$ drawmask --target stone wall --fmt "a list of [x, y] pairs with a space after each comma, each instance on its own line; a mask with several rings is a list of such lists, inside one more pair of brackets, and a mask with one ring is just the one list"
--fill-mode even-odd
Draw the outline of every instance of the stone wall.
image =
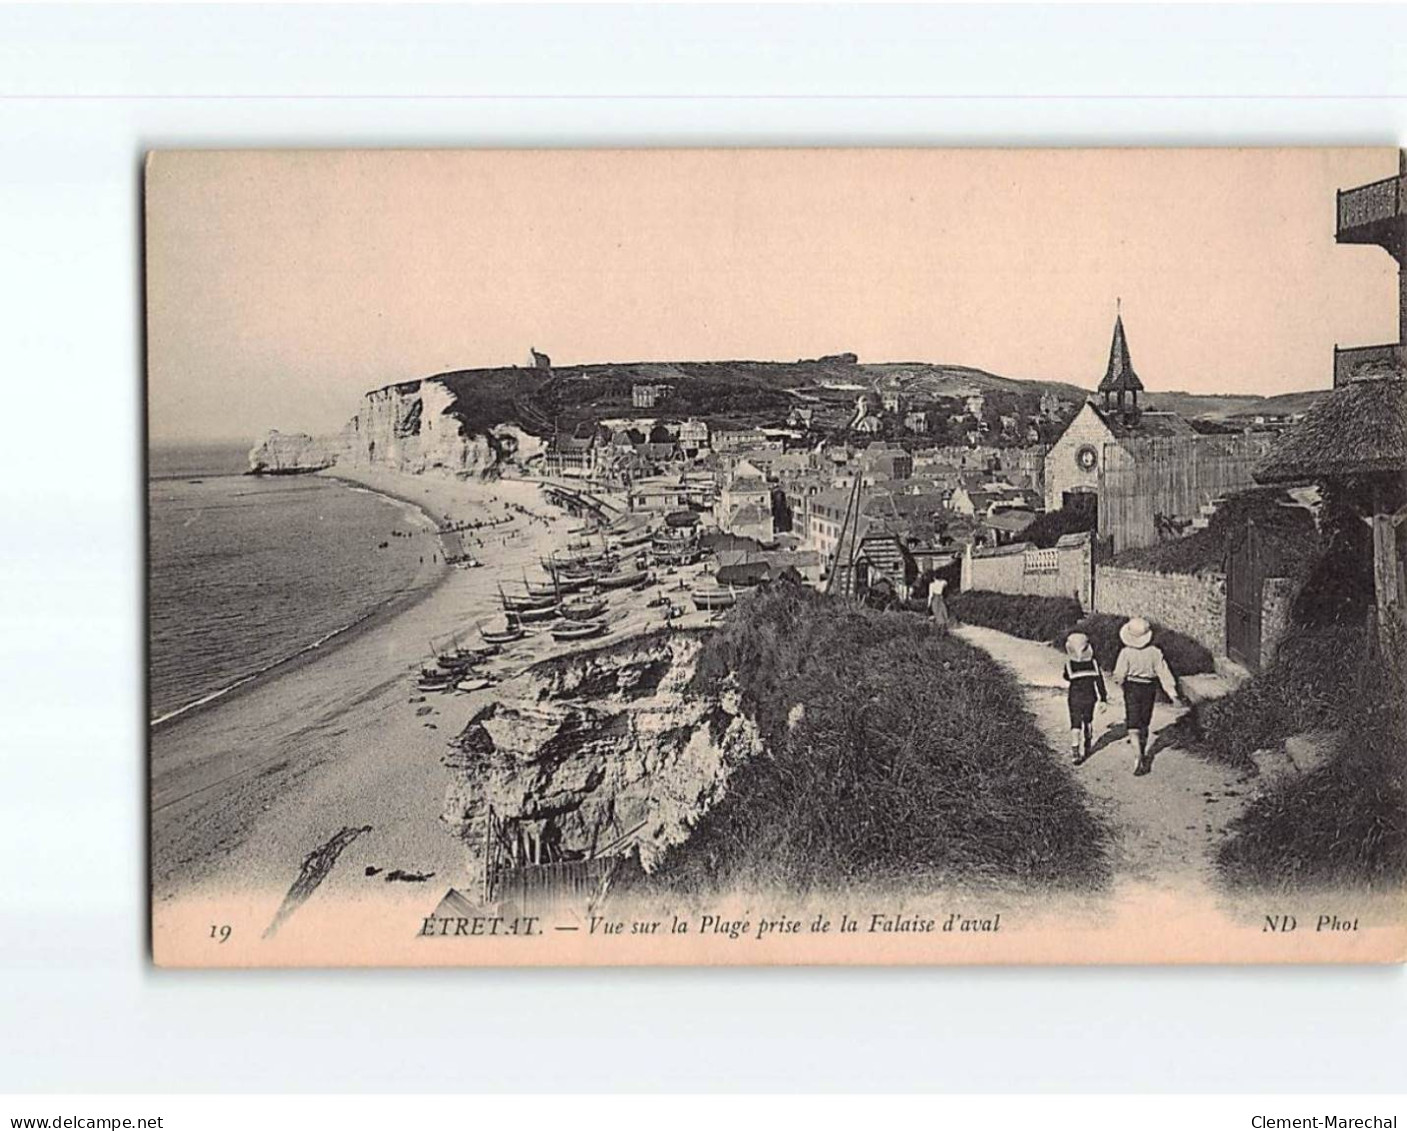
[[1101, 565], [1095, 570], [1094, 591], [1094, 608], [1097, 612], [1126, 617], [1140, 616], [1198, 641], [1216, 655], [1225, 655], [1226, 613], [1226, 579], [1220, 574], [1195, 575], [1165, 574]]
[[1091, 608], [1092, 542], [1088, 534], [1064, 535], [1053, 549], [1040, 549], [1025, 543], [985, 550], [975, 550], [969, 546], [964, 556], [961, 586], [963, 590], [975, 589], [1021, 595], [1060, 597], [1074, 597], [1086, 611]]

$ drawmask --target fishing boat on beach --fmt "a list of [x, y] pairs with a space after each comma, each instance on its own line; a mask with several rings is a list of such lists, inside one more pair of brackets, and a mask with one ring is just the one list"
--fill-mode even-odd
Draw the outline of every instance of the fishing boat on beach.
[[568, 641], [586, 639], [602, 635], [606, 632], [607, 626], [604, 620], [581, 621], [570, 621], [554, 626], [551, 630], [552, 637], [559, 641]]
[[613, 549], [629, 549], [649, 544], [654, 537], [653, 532], [647, 524], [631, 529], [607, 533], [607, 545]]
[[521, 593], [506, 593], [500, 585], [500, 594], [501, 602], [505, 610], [520, 615], [539, 611], [556, 606], [558, 600], [555, 590], [545, 595], [534, 595], [525, 591]]
[[695, 587], [690, 594], [690, 598], [698, 611], [711, 611], [732, 608], [736, 603], [736, 593], [730, 588], [715, 585]]
[[510, 616], [506, 619], [504, 628], [486, 628], [481, 624], [479, 628], [480, 637], [487, 644], [497, 647], [520, 640], [526, 635], [525, 630], [520, 622]]
[[460, 677], [451, 671], [422, 668], [418, 676], [416, 686], [419, 691], [429, 693], [448, 691]]
[[542, 598], [547, 597], [554, 598], [582, 590], [590, 582], [590, 575], [584, 572], [568, 578], [549, 570], [549, 578], [544, 581], [524, 578], [524, 587], [527, 595]]
[[603, 572], [596, 575], [595, 583], [600, 589], [611, 590], [626, 588], [639, 585], [643, 582], [647, 581], [649, 576], [647, 571], [638, 567], [631, 569], [618, 569], [608, 572]]
[[461, 692], [472, 692], [484, 690], [495, 685], [496, 681], [488, 677], [480, 676], [471, 676], [458, 681], [455, 685], [455, 690]]
[[477, 664], [498, 654], [502, 650], [497, 643], [486, 641], [483, 647], [470, 647], [462, 646], [458, 648], [456, 654], [459, 659], [470, 664]]
[[563, 617], [572, 620], [583, 621], [592, 619], [600, 615], [606, 610], [608, 602], [604, 596], [588, 596], [562, 602], [561, 611]]

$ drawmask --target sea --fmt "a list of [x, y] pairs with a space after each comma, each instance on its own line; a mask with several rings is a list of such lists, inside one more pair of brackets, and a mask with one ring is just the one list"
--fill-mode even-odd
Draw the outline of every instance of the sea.
[[335, 644], [337, 638], [406, 593], [428, 558], [439, 550], [432, 526], [414, 507], [371, 491], [319, 475], [256, 477], [246, 475], [248, 445], [153, 447], [148, 458], [149, 562], [150, 720], [159, 725], [228, 695], [293, 658]]

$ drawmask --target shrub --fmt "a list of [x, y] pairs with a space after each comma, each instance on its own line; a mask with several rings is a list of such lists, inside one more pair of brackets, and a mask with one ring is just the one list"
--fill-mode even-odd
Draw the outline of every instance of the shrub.
[[[1071, 632], [1079, 631], [1088, 635], [1096, 657], [1105, 670], [1112, 670], [1122, 644], [1117, 633], [1128, 618], [1103, 614], [1083, 614], [1079, 602], [1073, 599], [1007, 594], [971, 589], [960, 594], [949, 603], [950, 611], [961, 621], [993, 628], [1021, 638], [1047, 642], [1063, 649], [1066, 639]], [[1214, 658], [1208, 649], [1185, 635], [1154, 624], [1154, 641], [1163, 652], [1173, 673], [1179, 676], [1215, 671]]]
[[1053, 547], [1061, 536], [1071, 533], [1094, 532], [1097, 526], [1097, 512], [1092, 508], [1059, 509], [1039, 514], [1021, 534], [1021, 538], [1043, 548]]
[[1176, 724], [1171, 735], [1179, 743], [1209, 758], [1246, 769], [1253, 765], [1251, 754], [1258, 749], [1275, 747], [1297, 733], [1344, 725], [1358, 700], [1355, 687], [1364, 651], [1364, 635], [1361, 628], [1330, 628], [1295, 632], [1280, 643], [1273, 665], [1224, 697], [1198, 704]]
[[1380, 660], [1368, 656], [1350, 689], [1332, 712], [1345, 722], [1332, 756], [1323, 764], [1300, 777], [1288, 779], [1253, 801], [1233, 825], [1217, 859], [1223, 876], [1232, 884], [1286, 889], [1350, 884], [1385, 885], [1396, 889], [1407, 876], [1407, 799], [1402, 752], [1407, 740], [1407, 690], [1384, 676]]
[[1162, 573], [1193, 574], [1224, 571], [1229, 546], [1245, 529], [1248, 521], [1255, 521], [1261, 535], [1261, 545], [1268, 575], [1300, 579], [1307, 573], [1317, 548], [1317, 535], [1313, 516], [1306, 508], [1290, 505], [1286, 492], [1278, 489], [1252, 489], [1229, 497], [1222, 502], [1204, 529], [1164, 542], [1123, 551], [1112, 559], [1110, 565]]
[[853, 608], [804, 589], [775, 587], [749, 596], [702, 648], [690, 688], [710, 696], [733, 684], [762, 735], [766, 751], [735, 770], [724, 797], [702, 817], [688, 841], [671, 850], [646, 885], [656, 891], [704, 893], [781, 888], [794, 895], [857, 884], [931, 887], [944, 882], [993, 882], [1035, 887], [1096, 885], [1107, 879], [1106, 833], [1024, 709], [1020, 688], [988, 655], [912, 616]]
[[949, 611], [962, 622], [993, 628], [1021, 638], [1053, 643], [1061, 642], [1082, 618], [1080, 603], [1072, 598], [1062, 598], [1009, 594], [980, 590], [966, 590], [948, 602]]

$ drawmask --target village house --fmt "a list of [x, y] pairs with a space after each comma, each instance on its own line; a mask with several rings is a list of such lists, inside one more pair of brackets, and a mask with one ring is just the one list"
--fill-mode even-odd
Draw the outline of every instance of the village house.
[[980, 393], [968, 394], [964, 399], [965, 413], [976, 420], [980, 420], [984, 412], [986, 400], [984, 395]]
[[806, 430], [812, 427], [814, 415], [814, 408], [807, 406], [799, 406], [791, 409], [787, 418], [787, 425], [792, 428]]
[[898, 416], [903, 414], [905, 410], [905, 398], [900, 390], [886, 390], [881, 392], [880, 398], [882, 409], [886, 413]]
[[899, 445], [873, 442], [860, 453], [858, 462], [863, 471], [876, 479], [897, 480], [907, 479], [913, 474], [914, 462], [912, 455]]
[[714, 430], [711, 439], [711, 447], [713, 451], [726, 454], [744, 449], [759, 450], [772, 449], [780, 453], [785, 446], [780, 438], [771, 437], [763, 430], [758, 428], [730, 430]]
[[718, 492], [718, 478], [716, 472], [709, 470], [684, 470], [678, 480], [689, 508], [699, 511], [712, 509], [716, 503]]
[[907, 431], [917, 434], [927, 434], [930, 428], [928, 412], [924, 410], [915, 410], [904, 414], [904, 426]]
[[689, 494], [686, 488], [676, 480], [662, 478], [645, 478], [632, 483], [627, 494], [628, 509], [632, 512], [667, 513], [685, 509], [689, 501]]
[[632, 404], [635, 408], [649, 409], [654, 407], [663, 399], [667, 397], [673, 386], [666, 384], [635, 384], [632, 388]]
[[636, 451], [644, 465], [653, 473], [657, 473], [681, 458], [681, 451], [675, 442], [656, 442], [648, 441], [636, 446]]
[[700, 452], [709, 448], [709, 428], [706, 422], [694, 419], [689, 419], [679, 424], [677, 441], [684, 454], [690, 458], [695, 458]]
[[545, 471], [550, 475], [576, 477], [592, 477], [597, 471], [597, 438], [594, 432], [585, 436], [557, 436], [551, 443], [544, 454]]
[[1039, 412], [1042, 418], [1051, 421], [1057, 420], [1072, 403], [1060, 397], [1055, 392], [1047, 392], [1042, 394], [1039, 404]]
[[1020, 541], [1021, 537], [1036, 517], [1034, 512], [1026, 509], [1007, 508], [990, 512], [981, 520], [980, 527], [988, 544], [996, 546], [1008, 545]]
[[818, 492], [804, 500], [804, 528], [801, 532], [808, 547], [817, 550], [821, 556], [824, 570], [828, 573], [834, 562], [847, 510], [852, 501], [852, 491], [832, 488]]
[[719, 527], [724, 532], [755, 539], [769, 545], [775, 538], [771, 504], [772, 488], [759, 468], [746, 459], [739, 459], [726, 473], [721, 485], [715, 511]]
[[980, 487], [971, 486], [969, 482], [961, 482], [952, 492], [948, 505], [956, 513], [969, 517], [984, 518], [1001, 510], [1021, 510], [1034, 514], [1039, 506], [1039, 497], [1032, 492], [1010, 484], [986, 482]]

